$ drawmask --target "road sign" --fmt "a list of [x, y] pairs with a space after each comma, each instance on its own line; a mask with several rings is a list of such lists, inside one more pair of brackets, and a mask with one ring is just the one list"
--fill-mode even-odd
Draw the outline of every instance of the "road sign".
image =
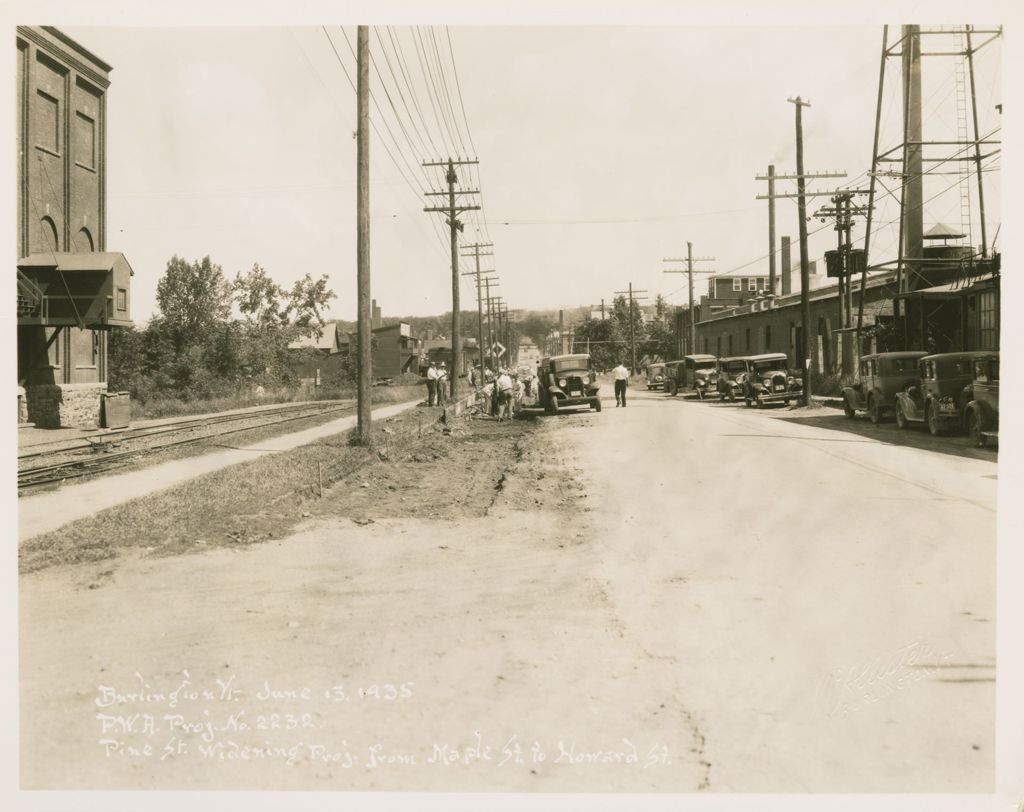
[[495, 341], [491, 348], [493, 355], [500, 358], [506, 352], [506, 348], [499, 342]]

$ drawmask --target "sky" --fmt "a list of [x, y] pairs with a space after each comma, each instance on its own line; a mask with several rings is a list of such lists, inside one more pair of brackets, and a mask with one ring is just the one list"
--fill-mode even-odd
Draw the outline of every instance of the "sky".
[[[443, 188], [440, 176], [418, 164], [455, 154], [480, 160], [459, 172], [462, 187], [482, 190], [482, 212], [467, 214], [461, 242], [494, 242], [493, 255], [480, 263], [500, 276], [498, 292], [512, 309], [567, 308], [606, 301], [629, 285], [678, 305], [686, 302], [686, 277], [663, 258], [684, 256], [688, 240], [696, 256], [715, 258], [698, 266], [723, 273], [767, 273], [768, 233], [766, 183], [754, 179], [774, 163], [777, 173], [795, 171], [794, 106], [786, 100], [797, 95], [812, 102], [804, 112], [805, 171], [846, 170], [850, 180], [816, 180], [809, 188], [823, 190], [849, 184], [865, 189], [871, 155], [882, 25], [777, 26], [645, 25], [442, 26], [377, 26], [369, 38], [373, 57], [371, 118], [381, 135], [371, 137], [371, 290], [386, 316], [439, 314], [451, 308], [450, 254], [442, 215], [425, 213], [423, 191]], [[209, 255], [231, 277], [257, 263], [285, 287], [306, 273], [328, 274], [336, 295], [329, 316], [349, 320], [355, 313], [355, 95], [347, 77], [354, 77], [355, 26], [125, 27], [69, 25], [64, 30], [114, 67], [108, 97], [108, 250], [123, 251], [134, 269], [133, 316], [141, 322], [154, 313], [156, 284], [171, 255], [194, 259]], [[449, 138], [430, 111], [431, 98], [417, 62], [419, 44], [436, 43], [447, 70], [448, 94], [463, 134]], [[951, 60], [933, 60], [925, 65], [926, 128], [956, 124]], [[999, 125], [1001, 43], [978, 57], [981, 130]], [[898, 60], [892, 58], [884, 97], [882, 146], [896, 142], [899, 127]], [[797, 203], [781, 199], [777, 211], [778, 234], [798, 239]], [[956, 191], [926, 208], [925, 223], [960, 217]], [[815, 220], [809, 224], [812, 261], [834, 245], [835, 232]], [[985, 175], [990, 233], [999, 222], [998, 172]], [[874, 235], [874, 261], [895, 257], [895, 229]], [[400, 77], [397, 41], [413, 81], [400, 100], [389, 66]], [[476, 306], [471, 277], [461, 279], [462, 309]], [[878, 223], [895, 216], [880, 200]], [[777, 192], [795, 192], [795, 183], [779, 181]], [[698, 275], [697, 294], [707, 287]]]

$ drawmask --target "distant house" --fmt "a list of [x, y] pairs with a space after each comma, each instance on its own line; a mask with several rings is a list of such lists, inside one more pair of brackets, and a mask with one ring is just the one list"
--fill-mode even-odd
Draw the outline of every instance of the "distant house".
[[411, 326], [405, 322], [399, 322], [393, 325], [378, 327], [372, 330], [373, 343], [372, 347], [372, 368], [374, 378], [392, 378], [406, 372], [419, 373], [420, 343], [411, 333]]
[[347, 335], [337, 329], [338, 325], [332, 322], [323, 325], [321, 336], [312, 335], [304, 336], [288, 344], [291, 369], [298, 378], [313, 380], [322, 375], [339, 367], [344, 363], [348, 355], [350, 339]]

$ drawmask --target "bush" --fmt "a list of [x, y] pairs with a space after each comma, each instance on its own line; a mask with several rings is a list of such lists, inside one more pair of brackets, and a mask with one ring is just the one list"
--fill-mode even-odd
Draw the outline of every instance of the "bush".
[[829, 396], [841, 396], [843, 387], [852, 385], [854, 381], [853, 377], [849, 375], [842, 375], [831, 373], [812, 373], [811, 378], [811, 387], [812, 395]]

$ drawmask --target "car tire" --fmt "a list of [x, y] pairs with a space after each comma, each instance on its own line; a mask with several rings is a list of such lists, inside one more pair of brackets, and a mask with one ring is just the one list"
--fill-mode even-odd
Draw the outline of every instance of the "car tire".
[[984, 428], [981, 416], [976, 409], [972, 409], [967, 412], [965, 420], [967, 432], [971, 439], [973, 445], [980, 448], [985, 447], [987, 438], [983, 435]]
[[856, 416], [856, 410], [853, 406], [851, 402], [848, 396], [844, 398], [844, 413], [847, 419], [854, 419]]
[[545, 412], [550, 415], [557, 414], [557, 401], [555, 397], [551, 395], [549, 395], [545, 403]]
[[729, 387], [726, 394], [726, 400], [731, 403], [735, 401], [735, 392]]
[[752, 401], [750, 397], [744, 397], [744, 403], [747, 408], [750, 408], [752, 405]]
[[676, 397], [678, 393], [678, 388], [675, 382], [672, 382], [669, 386], [669, 393], [671, 397]]
[[929, 431], [932, 436], [940, 436], [944, 434], [944, 428], [939, 421], [934, 404], [930, 402], [926, 408], [926, 423]]
[[601, 412], [602, 408], [601, 402], [599, 398], [595, 398], [591, 403], [592, 408], [596, 412]]
[[898, 429], [905, 430], [909, 428], [909, 422], [906, 417], [901, 405], [897, 405], [896, 410], [896, 424]]
[[882, 418], [881, 410], [875, 397], [869, 395], [868, 408], [869, 418], [873, 424], [877, 425], [881, 422]]

